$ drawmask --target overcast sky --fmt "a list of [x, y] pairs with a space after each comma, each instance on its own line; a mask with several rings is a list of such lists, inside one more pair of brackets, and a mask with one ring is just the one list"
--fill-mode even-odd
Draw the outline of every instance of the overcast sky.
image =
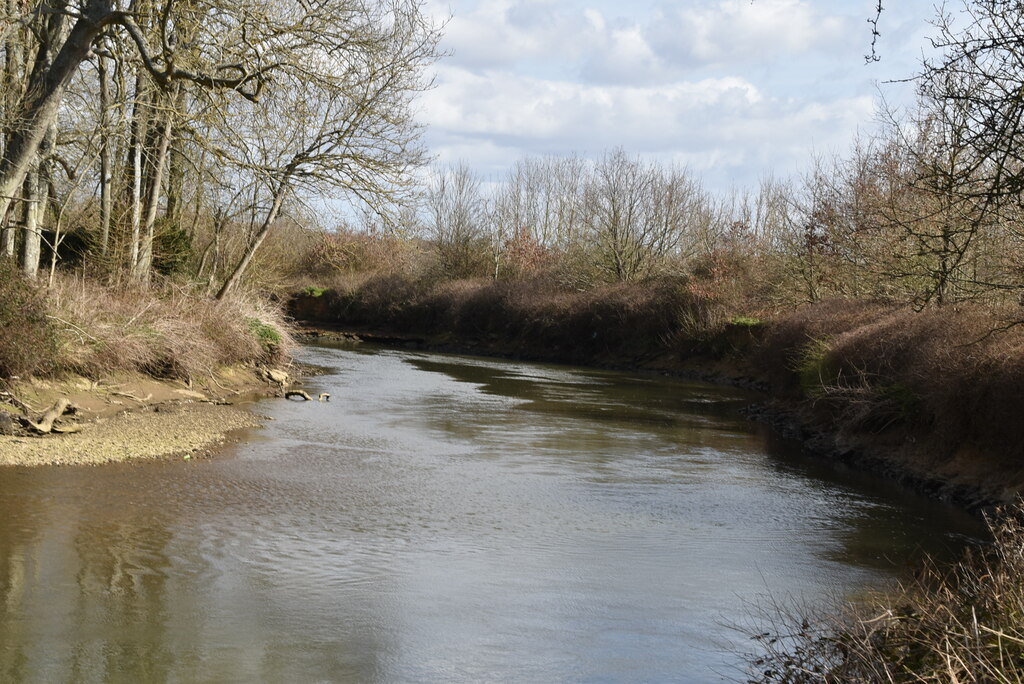
[[579, 153], [591, 157], [620, 145], [631, 153], [684, 163], [718, 190], [755, 183], [764, 174], [788, 175], [807, 167], [812, 155], [846, 150], [856, 132], [870, 130], [880, 92], [893, 102], [907, 101], [907, 87], [883, 83], [913, 74], [930, 33], [933, 0], [886, 1], [878, 49], [882, 61], [865, 65], [870, 46], [869, 18], [876, 0], [429, 0], [437, 17], [452, 15], [441, 48], [449, 53], [436, 67], [436, 87], [422, 98], [420, 118], [428, 125], [427, 142], [440, 163], [465, 161], [487, 180], [499, 180], [514, 160], [527, 155]]

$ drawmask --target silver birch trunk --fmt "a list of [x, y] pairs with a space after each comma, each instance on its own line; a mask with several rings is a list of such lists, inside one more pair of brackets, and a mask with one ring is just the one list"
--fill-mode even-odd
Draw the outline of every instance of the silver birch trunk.
[[110, 94], [106, 64], [106, 57], [98, 56], [97, 61], [99, 84], [101, 140], [100, 145], [100, 222], [101, 226], [100, 245], [100, 252], [102, 256], [106, 256], [108, 252], [112, 211], [111, 137], [112, 133], [110, 106]]

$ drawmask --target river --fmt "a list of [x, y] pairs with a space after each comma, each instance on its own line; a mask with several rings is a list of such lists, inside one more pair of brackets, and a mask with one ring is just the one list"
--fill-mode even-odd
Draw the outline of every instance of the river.
[[807, 457], [738, 413], [751, 398], [738, 390], [660, 377], [364, 347], [320, 346], [301, 349], [300, 358], [328, 369], [306, 383], [309, 392], [330, 392], [331, 402], [261, 401], [253, 409], [272, 420], [213, 459], [150, 461], [108, 466], [0, 470], [0, 682], [398, 682], [715, 681], [742, 678], [742, 653], [753, 646], [741, 629], [754, 605], [768, 600], [818, 602], [830, 597], [851, 597], [903, 575], [922, 550], [949, 556], [982, 531], [966, 513]]

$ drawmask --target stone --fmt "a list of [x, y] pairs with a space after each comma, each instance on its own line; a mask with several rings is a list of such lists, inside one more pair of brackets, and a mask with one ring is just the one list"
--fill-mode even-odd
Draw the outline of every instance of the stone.
[[288, 373], [278, 369], [266, 369], [265, 374], [268, 379], [281, 385], [283, 385], [287, 383], [289, 379]]

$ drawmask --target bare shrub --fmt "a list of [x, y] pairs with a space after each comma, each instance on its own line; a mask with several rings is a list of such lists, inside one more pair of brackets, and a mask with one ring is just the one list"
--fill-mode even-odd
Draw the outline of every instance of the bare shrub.
[[0, 378], [29, 375], [47, 369], [51, 366], [56, 346], [55, 334], [47, 316], [44, 293], [33, 283], [21, 275], [13, 261], [0, 256]]
[[411, 266], [413, 245], [391, 233], [380, 231], [359, 231], [343, 227], [334, 231], [317, 234], [301, 268], [305, 274], [319, 279], [330, 278], [336, 274], [379, 273], [392, 273], [406, 270]]

